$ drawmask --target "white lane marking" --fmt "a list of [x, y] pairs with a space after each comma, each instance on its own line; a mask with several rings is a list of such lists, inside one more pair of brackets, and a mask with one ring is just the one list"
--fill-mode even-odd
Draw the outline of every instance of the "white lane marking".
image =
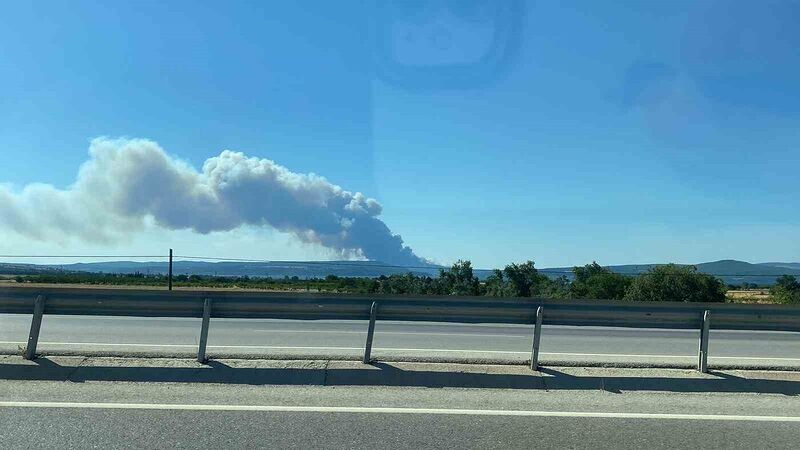
[[[455, 333], [423, 332], [410, 332], [388, 331], [378, 331], [382, 335], [409, 335], [432, 336], [446, 336], [469, 337], [479, 338], [488, 337], [512, 338], [523, 339], [530, 339], [530, 335], [495, 334], [469, 333]], [[278, 330], [254, 329], [253, 332], [274, 333], [310, 333], [333, 334], [349, 334], [366, 335], [368, 331], [342, 330]]]
[[[208, 345], [208, 348], [225, 349], [251, 349], [274, 350], [319, 350], [342, 351], [363, 351], [363, 347], [337, 347], [315, 346], [269, 346], [247, 345]], [[530, 355], [528, 351], [473, 350], [467, 349], [405, 348], [374, 347], [372, 351], [455, 353], [482, 353], [520, 355]], [[39, 345], [69, 346], [93, 346], [171, 348], [183, 348], [196, 349], [198, 344], [155, 344], [133, 343], [73, 343], [51, 342], [40, 342]], [[542, 356], [608, 357], [645, 358], [696, 358], [696, 355], [664, 355], [630, 354], [580, 353], [554, 352], [540, 352]], [[726, 356], [709, 356], [709, 359], [775, 361], [800, 362], [800, 358], [770, 357]], [[5, 341], [0, 341], [0, 345], [25, 345], [25, 342]]]
[[424, 414], [447, 415], [547, 417], [598, 418], [629, 419], [694, 420], [733, 421], [784, 422], [800, 422], [800, 417], [792, 416], [729, 415], [707, 414], [630, 413], [614, 412], [554, 411], [518, 410], [449, 409], [435, 408], [360, 407], [299, 406], [257, 405], [182, 404], [116, 403], [41, 402], [0, 401], [0, 407], [13, 408], [48, 408], [160, 410], [219, 411], [282, 412], [329, 413], [396, 414]]
[[[102, 347], [106, 346], [115, 347], [139, 347], [162, 348], [183, 348], [196, 349], [198, 344], [156, 344], [134, 343], [93, 343], [81, 342], [75, 343], [53, 342], [38, 342], [39, 346], [45, 345], [58, 346], [91, 346]], [[363, 351], [363, 347], [335, 347], [273, 346], [243, 345], [208, 345], [207, 348], [230, 349], [262, 349], [266, 350], [273, 349], [293, 349], [306, 350], [310, 349], [325, 350], [352, 350]], [[25, 345], [26, 342], [0, 341], [0, 345]], [[425, 349], [419, 349], [419, 351], [425, 351]]]

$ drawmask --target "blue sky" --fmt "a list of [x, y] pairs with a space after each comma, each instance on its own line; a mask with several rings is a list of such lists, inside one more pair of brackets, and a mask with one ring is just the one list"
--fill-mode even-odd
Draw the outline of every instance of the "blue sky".
[[[590, 263], [698, 262], [727, 258], [753, 261], [800, 260], [800, 125], [800, 32], [791, 22], [800, 12], [797, 2], [602, 2], [510, 1], [505, 4], [466, 0], [462, 2], [227, 2], [222, 6], [192, 2], [18, 2], [4, 5], [5, 26], [0, 29], [0, 181], [14, 193], [33, 183], [47, 183], [67, 190], [88, 157], [89, 140], [100, 136], [146, 138], [198, 169], [225, 148], [272, 160], [298, 173], [317, 173], [345, 189], [376, 198], [384, 206], [380, 218], [418, 254], [444, 264], [466, 257], [482, 268], [533, 258], [539, 267]], [[5, 233], [0, 253], [153, 253], [173, 245], [185, 253], [273, 259], [325, 259], [339, 256], [266, 227], [249, 227], [206, 235], [154, 226], [122, 240], [99, 244], [68, 238], [53, 242]]]

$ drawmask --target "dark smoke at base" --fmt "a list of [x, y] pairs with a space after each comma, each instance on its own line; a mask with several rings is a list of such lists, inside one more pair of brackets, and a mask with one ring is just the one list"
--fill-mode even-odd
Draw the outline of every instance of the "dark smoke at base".
[[357, 192], [351, 193], [315, 174], [297, 174], [267, 159], [249, 158], [242, 153], [227, 151], [208, 159], [199, 172], [183, 162], [167, 155], [154, 141], [94, 139], [90, 147], [90, 159], [82, 165], [75, 183], [64, 191], [42, 183], [29, 185], [18, 193], [0, 185], [0, 223], [24, 236], [43, 241], [53, 239], [76, 238], [89, 242], [112, 243], [142, 229], [149, 217], [162, 227], [175, 230], [188, 229], [204, 234], [232, 230], [243, 225], [267, 226], [293, 235], [303, 242], [323, 245], [347, 257], [362, 257], [395, 265], [414, 266], [431, 264], [418, 256], [378, 218], [383, 208], [376, 200]]

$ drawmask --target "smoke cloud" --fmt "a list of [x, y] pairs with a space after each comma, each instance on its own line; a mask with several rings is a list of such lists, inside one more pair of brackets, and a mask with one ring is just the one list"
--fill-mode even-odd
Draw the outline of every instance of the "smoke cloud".
[[295, 173], [267, 159], [249, 158], [242, 153], [227, 150], [207, 160], [199, 172], [187, 164], [168, 155], [157, 143], [147, 140], [100, 139], [92, 140], [89, 151], [90, 159], [81, 166], [76, 182], [64, 191], [45, 184], [31, 184], [16, 192], [9, 187], [0, 186], [0, 223], [29, 238], [46, 241], [76, 238], [89, 242], [113, 242], [132, 232], [143, 229], [149, 220], [166, 229], [189, 229], [201, 234], [231, 230], [243, 225], [267, 226], [294, 235], [302, 242], [320, 244], [347, 256], [359, 256], [392, 264], [405, 265], [427, 264], [379, 219], [383, 207], [374, 199], [347, 191], [317, 175]]

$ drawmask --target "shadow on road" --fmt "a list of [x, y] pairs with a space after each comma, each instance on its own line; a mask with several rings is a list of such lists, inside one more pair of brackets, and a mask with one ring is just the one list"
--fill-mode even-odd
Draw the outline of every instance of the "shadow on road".
[[687, 371], [684, 377], [646, 376], [647, 371], [630, 372], [640, 376], [619, 376], [620, 370], [607, 370], [601, 375], [576, 375], [564, 369], [542, 368], [537, 374], [522, 367], [506, 368], [504, 373], [488, 373], [469, 366], [455, 367], [451, 366], [446, 370], [425, 370], [426, 365], [416, 365], [411, 368], [398, 364], [378, 362], [362, 366], [351, 363], [346, 367], [307, 364], [303, 367], [239, 367], [212, 360], [205, 365], [188, 365], [185, 361], [172, 365], [150, 366], [88, 365], [61, 365], [45, 356], [35, 360], [35, 364], [0, 362], [0, 380], [50, 380], [76, 382], [99, 381], [216, 383], [252, 385], [391, 386], [445, 388], [486, 388], [552, 390], [601, 390], [617, 393], [629, 391], [768, 393], [800, 396], [800, 382], [782, 378], [779, 372], [753, 372], [745, 378], [729, 372], [713, 372], [707, 375], [694, 374]]

